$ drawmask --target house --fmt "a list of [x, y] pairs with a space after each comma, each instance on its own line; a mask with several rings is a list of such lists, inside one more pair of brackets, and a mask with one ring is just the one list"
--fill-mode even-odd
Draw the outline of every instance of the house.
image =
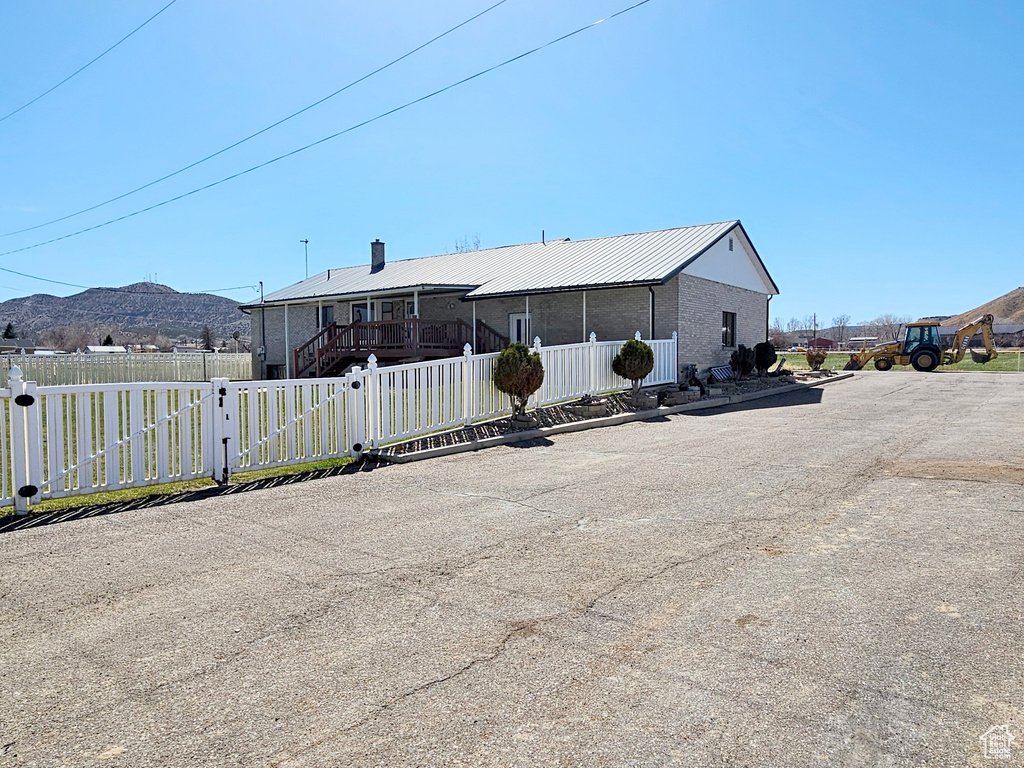
[[805, 346], [809, 348], [824, 350], [829, 351], [837, 349], [837, 345], [833, 340], [823, 337], [811, 338], [806, 342]]
[[[994, 341], [998, 347], [1019, 347], [1024, 345], [1024, 324], [1016, 323], [995, 323], [992, 328]], [[955, 326], [940, 326], [939, 330], [940, 338], [945, 345], [950, 345], [959, 329]], [[976, 334], [971, 341], [971, 346], [978, 346], [983, 343], [980, 334]]]
[[680, 363], [703, 367], [727, 363], [737, 344], [754, 345], [767, 337], [768, 301], [779, 291], [740, 222], [733, 221], [585, 240], [554, 240], [387, 262], [383, 242], [372, 242], [370, 265], [331, 269], [265, 296], [262, 302], [241, 307], [252, 316], [254, 372], [264, 379], [334, 375], [374, 354], [381, 363], [459, 355], [467, 342], [478, 352], [496, 351], [511, 342], [529, 343], [537, 336], [546, 346], [582, 342], [593, 332], [601, 340], [628, 339], [638, 330], [644, 338], [667, 338], [678, 332]]

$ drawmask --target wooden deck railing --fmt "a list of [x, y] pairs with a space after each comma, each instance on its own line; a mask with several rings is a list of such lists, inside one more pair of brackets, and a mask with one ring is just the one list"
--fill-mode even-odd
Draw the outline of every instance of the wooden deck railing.
[[431, 321], [411, 318], [400, 320], [357, 322], [341, 327], [332, 323], [293, 352], [294, 373], [296, 377], [329, 375], [334, 366], [344, 360], [374, 355], [379, 359], [400, 359], [414, 357], [442, 357], [459, 355], [468, 342], [478, 353], [498, 351], [508, 343], [506, 338], [479, 320], [475, 340], [472, 325], [461, 320]]

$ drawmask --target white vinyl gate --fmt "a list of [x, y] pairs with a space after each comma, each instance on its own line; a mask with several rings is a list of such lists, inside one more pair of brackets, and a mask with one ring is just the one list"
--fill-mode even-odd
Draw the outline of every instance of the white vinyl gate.
[[[510, 402], [491, 382], [496, 354], [473, 355], [468, 345], [462, 357], [379, 368], [372, 356], [367, 366], [335, 378], [248, 382], [217, 378], [205, 383], [150, 383], [44, 386], [24, 380], [19, 369], [11, 369], [8, 389], [0, 389], [0, 507], [13, 505], [20, 513], [39, 500], [207, 477], [224, 483], [233, 472], [300, 464], [361, 454], [365, 450], [509, 414]], [[611, 373], [611, 360], [625, 342], [597, 342], [592, 333], [589, 343], [546, 347], [534, 340], [545, 367], [545, 380], [530, 405], [543, 406], [628, 386], [628, 382]], [[655, 351], [655, 368], [644, 382], [646, 386], [676, 381], [677, 346], [674, 338], [648, 342]]]

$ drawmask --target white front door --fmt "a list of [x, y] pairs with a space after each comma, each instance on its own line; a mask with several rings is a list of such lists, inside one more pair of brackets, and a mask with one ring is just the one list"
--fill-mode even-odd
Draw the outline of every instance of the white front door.
[[509, 337], [510, 343], [521, 343], [529, 345], [531, 342], [529, 316], [525, 313], [509, 314]]

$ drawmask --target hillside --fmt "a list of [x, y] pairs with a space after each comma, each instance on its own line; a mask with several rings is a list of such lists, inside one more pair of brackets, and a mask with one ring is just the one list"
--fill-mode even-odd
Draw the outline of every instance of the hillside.
[[976, 308], [944, 320], [942, 324], [952, 326], [960, 326], [972, 321], [983, 314], [991, 313], [995, 318], [995, 323], [1024, 323], [1024, 287], [1020, 287]]
[[93, 288], [67, 297], [39, 294], [10, 300], [0, 304], [0, 328], [13, 323], [19, 339], [27, 343], [37, 342], [50, 332], [71, 327], [94, 334], [170, 337], [198, 336], [204, 325], [209, 325], [215, 335], [228, 339], [235, 330], [246, 336], [249, 332], [249, 318], [238, 309], [238, 302], [217, 295], [180, 293], [164, 285], [142, 282], [118, 288]]

